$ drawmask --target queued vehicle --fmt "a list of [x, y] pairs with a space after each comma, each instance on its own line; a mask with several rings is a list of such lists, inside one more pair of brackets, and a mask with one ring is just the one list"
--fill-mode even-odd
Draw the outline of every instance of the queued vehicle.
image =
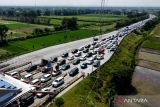
[[53, 71], [52, 74], [54, 77], [60, 75], [62, 72], [59, 70], [55, 70], [57, 71]]
[[53, 67], [48, 67], [46, 66], [42, 68], [42, 73], [46, 73], [49, 72], [52, 68]]
[[88, 58], [92, 56], [92, 52], [88, 52], [86, 55], [87, 59]]
[[69, 64], [65, 64], [61, 66], [59, 70], [63, 70], [64, 71], [70, 68], [70, 65]]
[[103, 55], [99, 55], [99, 57], [98, 55], [96, 59], [99, 60], [103, 60], [104, 58], [104, 56]]
[[62, 58], [64, 58], [68, 57], [69, 54], [67, 52], [62, 54]]
[[91, 47], [91, 45], [89, 44], [84, 47], [87, 48], [87, 49]]
[[76, 58], [78, 59], [74, 59], [72, 62], [73, 65], [76, 65], [80, 63], [80, 59]]
[[[36, 96], [39, 98], [41, 98], [45, 96], [46, 94], [41, 93], [37, 93]], [[51, 90], [49, 89], [51, 88], [47, 87], [40, 90], [43, 92], [47, 91], [47, 92]]]
[[84, 47], [82, 47], [77, 50], [82, 51], [84, 50]]
[[86, 69], [87, 67], [87, 63], [83, 62], [85, 63], [83, 63], [80, 65], [81, 69]]
[[74, 76], [78, 74], [79, 73], [79, 69], [76, 67], [74, 68], [68, 72], [69, 74], [69, 76]]
[[28, 74], [24, 76], [20, 79], [20, 80], [24, 82], [28, 82], [33, 79], [33, 74]]
[[83, 51], [83, 53], [85, 53], [89, 52], [89, 49], [87, 48], [86, 47]]
[[83, 56], [79, 58], [80, 60], [81, 61], [85, 61], [86, 59], [87, 58]]
[[93, 63], [94, 68], [95, 67], [99, 67], [100, 65], [100, 61], [99, 60], [95, 60]]
[[78, 57], [82, 55], [82, 53], [81, 52], [77, 52], [76, 54], [75, 52], [75, 57]]
[[55, 80], [52, 82], [52, 86], [56, 88], [61, 85], [64, 84], [64, 77], [60, 76], [62, 77], [59, 77]]
[[94, 59], [92, 58], [89, 59], [85, 62], [89, 65], [91, 65], [93, 63]]
[[51, 62], [54, 63], [58, 61], [58, 58], [57, 57], [53, 57], [52, 59], [51, 57]]
[[98, 41], [98, 38], [93, 38], [94, 41]]
[[67, 59], [70, 61], [74, 60], [74, 56], [71, 56]]
[[27, 72], [31, 72], [37, 69], [37, 65], [32, 65], [28, 67], [25, 71]]
[[66, 60], [64, 59], [62, 59], [57, 62], [60, 66], [65, 64], [66, 62]]
[[78, 52], [78, 49], [73, 49], [72, 52], [72, 54], [74, 54]]
[[51, 80], [52, 76], [51, 74], [47, 74], [43, 75], [41, 79], [40, 78], [41, 82], [43, 82], [43, 83], [48, 81]]

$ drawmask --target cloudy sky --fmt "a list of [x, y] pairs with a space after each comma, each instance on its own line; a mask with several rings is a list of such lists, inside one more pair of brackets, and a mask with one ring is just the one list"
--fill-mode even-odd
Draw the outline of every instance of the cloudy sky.
[[[100, 4], [101, 0], [0, 0], [0, 6], [35, 6], [35, 1], [37, 6], [100, 6]], [[111, 6], [128, 6], [126, 7], [133, 6], [140, 6], [138, 7], [142, 6], [145, 7], [145, 6], [149, 7], [147, 6], [154, 7], [160, 7], [160, 0], [106, 0], [106, 5]]]

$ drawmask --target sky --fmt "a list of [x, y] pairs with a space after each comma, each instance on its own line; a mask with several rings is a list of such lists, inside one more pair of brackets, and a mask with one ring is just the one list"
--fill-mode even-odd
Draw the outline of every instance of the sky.
[[[34, 5], [39, 6], [82, 6], [87, 7], [96, 6], [100, 6], [100, 4], [101, 0], [0, 0], [0, 6], [36, 6]], [[106, 2], [105, 6], [112, 6], [129, 7], [160, 7], [160, 0], [106, 0]]]

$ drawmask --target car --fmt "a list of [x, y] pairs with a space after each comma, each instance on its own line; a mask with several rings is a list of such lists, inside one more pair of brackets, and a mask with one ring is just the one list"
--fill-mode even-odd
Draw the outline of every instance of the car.
[[78, 52], [78, 49], [73, 49], [72, 52], [72, 54], [74, 54]]
[[48, 67], [46, 66], [42, 68], [42, 73], [46, 73], [49, 72], [52, 68], [53, 67]]
[[91, 45], [90, 50], [94, 50], [94, 46], [92, 46]]
[[86, 56], [87, 58], [88, 56], [88, 58], [92, 56], [92, 52], [88, 52]]
[[81, 52], [77, 52], [76, 54], [75, 52], [75, 57], [78, 57], [82, 55], [82, 53]]
[[87, 68], [87, 63], [83, 63], [80, 65], [81, 69], [83, 69]]
[[76, 65], [80, 63], [80, 59], [74, 59], [72, 62], [73, 65]]
[[77, 50], [82, 51], [84, 50], [84, 47], [82, 47]]
[[80, 59], [79, 57], [80, 61], [85, 61], [87, 59], [84, 57], [80, 57]]
[[96, 42], [94, 42], [90, 45], [94, 46], [98, 43]]
[[52, 86], [57, 88], [59, 86], [63, 84], [64, 84], [64, 77], [60, 76], [62, 77], [59, 77], [55, 80], [52, 82]]
[[66, 63], [66, 60], [64, 59], [62, 59], [57, 62], [59, 65], [62, 65]]
[[9, 74], [12, 76], [12, 77], [18, 75], [18, 72], [16, 71]]
[[[37, 93], [36, 96], [39, 98], [41, 98], [45, 96], [46, 94], [41, 93]], [[47, 87], [40, 90], [43, 92], [45, 92], [46, 90], [46, 92], [51, 90], [49, 89], [51, 88]]]
[[68, 53], [67, 52], [62, 54], [62, 58], [64, 58], [68, 57]]
[[79, 73], [79, 69], [76, 67], [74, 68], [68, 72], [69, 74], [69, 76], [74, 76], [78, 74]]
[[61, 66], [60, 69], [61, 70], [65, 71], [66, 70], [70, 68], [70, 65], [69, 64], [65, 64]]
[[97, 55], [97, 60], [103, 60], [104, 58], [104, 56], [103, 55], [99, 55], [98, 57]]
[[52, 74], [54, 77], [61, 74], [62, 72], [59, 70], [55, 70], [57, 71], [53, 71]]
[[32, 65], [28, 67], [25, 71], [27, 72], [31, 72], [37, 69], [37, 65]]
[[97, 55], [93, 55], [92, 57], [94, 61], [95, 60], [97, 59]]
[[100, 65], [100, 61], [99, 60], [95, 60], [93, 63], [94, 68], [95, 67], [99, 67]]
[[109, 44], [111, 45], [107, 46], [107, 49], [110, 49], [113, 45], [114, 44]]
[[97, 53], [94, 49], [92, 52], [92, 55], [96, 55]]
[[116, 47], [112, 47], [111, 46], [110, 51], [115, 51], [116, 49]]
[[98, 41], [98, 38], [93, 38], [94, 41]]
[[100, 41], [105, 41], [107, 39], [105, 38]]
[[84, 47], [87, 48], [87, 49], [91, 47], [91, 45], [89, 44]]
[[40, 79], [35, 79], [31, 81], [31, 85], [40, 85], [41, 83]]
[[105, 49], [104, 48], [100, 48], [98, 51], [99, 54], [104, 54]]
[[99, 44], [97, 44], [93, 47], [97, 48], [101, 45]]
[[21, 81], [26, 82], [27, 82], [33, 79], [33, 74], [28, 74], [26, 75], [20, 79]]
[[67, 59], [70, 61], [74, 60], [74, 56], [71, 56]]
[[51, 62], [54, 63], [58, 61], [58, 58], [57, 57], [53, 57], [52, 59], [51, 57]]
[[83, 51], [83, 53], [85, 53], [89, 52], [89, 49], [87, 48], [86, 47]]
[[49, 81], [52, 77], [52, 75], [50, 74], [47, 74], [43, 75], [41, 79], [40, 78], [41, 82], [44, 82], [42, 83]]

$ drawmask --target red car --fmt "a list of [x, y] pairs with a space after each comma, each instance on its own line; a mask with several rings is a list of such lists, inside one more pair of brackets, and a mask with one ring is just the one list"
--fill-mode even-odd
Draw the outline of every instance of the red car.
[[98, 51], [99, 54], [104, 54], [105, 49], [104, 48], [100, 48]]

